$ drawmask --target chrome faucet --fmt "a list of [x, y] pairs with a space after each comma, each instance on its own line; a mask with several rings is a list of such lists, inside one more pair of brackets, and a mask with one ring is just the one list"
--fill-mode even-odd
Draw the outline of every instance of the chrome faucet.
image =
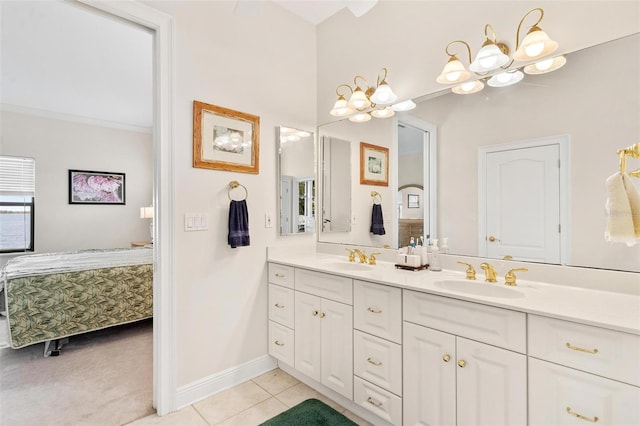
[[497, 274], [495, 270], [491, 265], [486, 262], [484, 262], [480, 264], [480, 268], [484, 270], [485, 272], [485, 281], [493, 283], [497, 282]]
[[358, 249], [354, 249], [354, 252], [359, 258], [360, 263], [367, 263], [367, 257], [365, 253]]

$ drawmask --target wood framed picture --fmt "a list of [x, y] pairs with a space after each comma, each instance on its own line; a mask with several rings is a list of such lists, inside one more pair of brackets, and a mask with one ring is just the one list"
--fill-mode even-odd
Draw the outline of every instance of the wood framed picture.
[[197, 101], [194, 101], [193, 134], [193, 167], [259, 174], [259, 126], [260, 118], [257, 116]]
[[77, 170], [69, 170], [69, 204], [106, 204], [125, 205], [125, 173], [119, 173]]
[[378, 146], [370, 144], [364, 142], [360, 142], [360, 183], [365, 184], [383, 186], [388, 186], [388, 182], [389, 152], [388, 148]]

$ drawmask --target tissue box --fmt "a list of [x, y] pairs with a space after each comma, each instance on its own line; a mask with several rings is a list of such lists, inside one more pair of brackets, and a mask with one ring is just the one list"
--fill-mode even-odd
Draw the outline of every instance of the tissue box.
[[422, 266], [421, 261], [421, 257], [420, 255], [398, 254], [397, 257], [397, 264], [400, 265], [415, 267], [419, 267]]

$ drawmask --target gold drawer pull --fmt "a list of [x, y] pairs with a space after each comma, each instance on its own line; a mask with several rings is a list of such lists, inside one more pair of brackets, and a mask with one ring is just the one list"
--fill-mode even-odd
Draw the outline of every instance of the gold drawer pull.
[[375, 361], [370, 357], [366, 359], [368, 360], [367, 361], [371, 364], [375, 366], [379, 366], [383, 364], [380, 362]]
[[315, 316], [319, 315], [318, 314], [318, 312], [319, 311], [316, 310], [312, 311], [312, 315]]
[[319, 314], [320, 318], [323, 318], [327, 315], [323, 312], [320, 312]]
[[282, 343], [276, 340], [276, 341], [273, 342], [278, 346], [284, 346], [284, 343]]
[[568, 341], [566, 344], [566, 346], [567, 348], [578, 351], [592, 354], [596, 354], [598, 353], [598, 349], [589, 350], [589, 349], [582, 348], [575, 346], [571, 345]]
[[280, 278], [284, 278], [285, 276], [284, 274], [276, 273], [275, 272], [275, 277]]
[[384, 404], [381, 402], [379, 402], [370, 397], [368, 397], [367, 402], [375, 406], [376, 407], [380, 407]]
[[466, 364], [466, 361], [462, 360], [460, 360], [459, 359], [458, 364], [461, 368], [465, 368]]
[[369, 307], [367, 309], [369, 312], [377, 314], [382, 313], [382, 310], [377, 310], [373, 308]]
[[285, 306], [278, 303], [274, 303], [276, 304], [274, 306], [278, 308], [284, 308]]
[[449, 354], [445, 354], [442, 358], [444, 362], [449, 362], [451, 358]]
[[570, 407], [567, 407], [566, 409], [567, 413], [582, 420], [583, 420], [595, 423], [598, 422], [599, 418], [596, 416], [592, 418], [587, 417], [571, 411]]

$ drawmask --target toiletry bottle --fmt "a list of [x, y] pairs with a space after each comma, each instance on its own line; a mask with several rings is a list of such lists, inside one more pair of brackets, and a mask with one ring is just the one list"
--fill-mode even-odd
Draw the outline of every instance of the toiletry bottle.
[[440, 253], [447, 254], [449, 251], [448, 242], [448, 238], [446, 237], [442, 237], [441, 240], [440, 249]]
[[431, 258], [429, 268], [429, 270], [434, 271], [441, 271], [442, 269], [439, 256], [439, 249], [437, 246], [433, 246], [432, 249], [431, 254]]

